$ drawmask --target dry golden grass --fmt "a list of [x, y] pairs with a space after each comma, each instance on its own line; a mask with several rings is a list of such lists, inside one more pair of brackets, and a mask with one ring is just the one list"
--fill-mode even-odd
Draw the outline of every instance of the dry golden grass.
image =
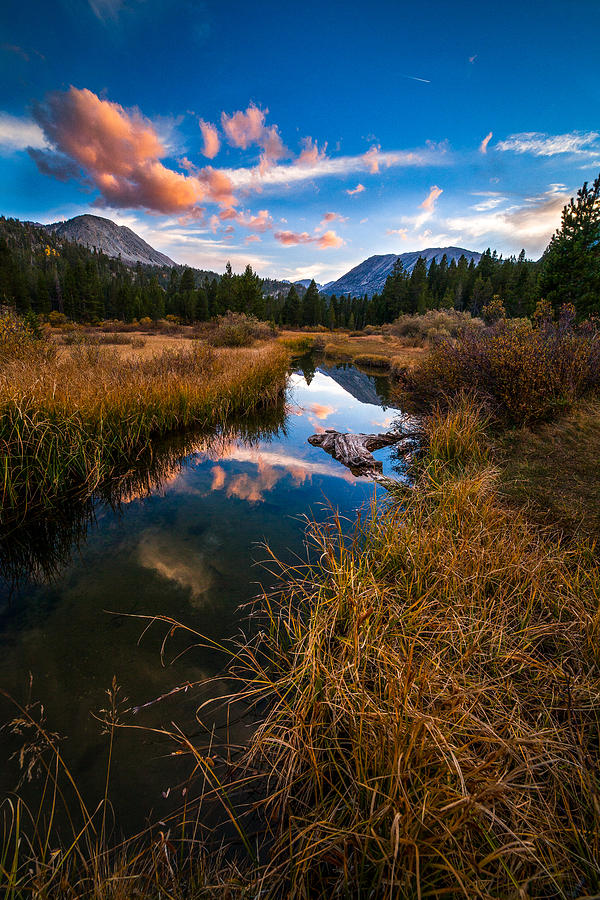
[[162, 351], [149, 355], [147, 345], [140, 349], [79, 344], [57, 351], [46, 345], [33, 345], [28, 353], [5, 361], [0, 372], [0, 452], [2, 456], [0, 491], [2, 520], [37, 509], [48, 509], [69, 491], [82, 491], [87, 495], [148, 448], [152, 439], [167, 432], [192, 426], [199, 428], [223, 424], [233, 415], [242, 415], [275, 402], [284, 393], [288, 356], [281, 347], [268, 344], [246, 349], [217, 350], [187, 341], [176, 349], [164, 345]]
[[[224, 864], [174, 820], [138, 843], [107, 851], [97, 827], [103, 801], [68, 848], [47, 837], [41, 816], [32, 820], [34, 837], [29, 844], [23, 808], [8, 807], [0, 863], [12, 899], [28, 893], [45, 899], [79, 897], [110, 900], [133, 897], [214, 898], [440, 898], [524, 900], [599, 896], [600, 884], [600, 574], [586, 549], [563, 546], [503, 501], [485, 417], [475, 403], [463, 395], [452, 410], [435, 410], [424, 425], [429, 452], [421, 460], [413, 489], [398, 485], [387, 504], [359, 520], [352, 536], [338, 519], [311, 529], [312, 563], [285, 566], [271, 560], [283, 577], [279, 592], [259, 599], [255, 635], [232, 652], [233, 673], [240, 677], [235, 703], [255, 704], [261, 716], [242, 765], [232, 767], [233, 782], [261, 791], [265, 846], [253, 847], [234, 812], [228, 787], [220, 783], [212, 762], [176, 729], [172, 736], [202, 778], [203, 788], [220, 798], [248, 852], [237, 868]], [[165, 615], [166, 632], [172, 636], [180, 627]], [[51, 798], [54, 767], [50, 765], [48, 794]]]
[[581, 402], [555, 422], [541, 424], [535, 428], [524, 428], [508, 432], [502, 441], [501, 450], [503, 487], [510, 498], [528, 505], [528, 514], [544, 524], [563, 529], [568, 535], [580, 538], [589, 538], [600, 546], [600, 399]]
[[457, 411], [435, 413], [426, 424], [431, 448], [413, 490], [401, 490], [397, 499], [359, 524], [350, 544], [340, 524], [312, 529], [315, 565], [284, 569], [282, 593], [266, 600], [267, 620], [255, 645], [242, 650], [237, 664], [250, 685], [247, 693], [269, 711], [251, 742], [248, 765], [268, 773], [268, 812], [274, 825], [271, 858], [260, 877], [265, 897], [417, 897], [513, 898], [596, 896], [600, 888], [600, 575], [586, 553], [561, 547], [503, 502], [498, 491], [498, 476], [488, 463], [489, 440], [480, 412], [463, 399]]
[[[294, 342], [302, 343], [317, 342], [317, 347], [323, 348], [325, 355], [333, 360], [342, 361], [352, 361], [358, 358], [372, 356], [378, 359], [395, 360], [398, 365], [409, 367], [413, 365], [427, 354], [427, 348], [406, 346], [406, 341], [388, 334], [384, 335], [351, 335], [332, 332], [307, 332], [286, 330], [281, 333], [280, 340], [292, 347]], [[380, 362], [378, 366], [383, 367]]]

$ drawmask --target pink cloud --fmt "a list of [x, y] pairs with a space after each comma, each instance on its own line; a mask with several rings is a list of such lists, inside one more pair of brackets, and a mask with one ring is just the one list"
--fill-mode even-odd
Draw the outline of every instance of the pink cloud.
[[364, 186], [360, 183], [353, 189], [346, 189], [346, 193], [351, 196], [365, 191], [366, 190]]
[[236, 204], [236, 199], [233, 193], [233, 185], [228, 175], [222, 171], [208, 166], [199, 171], [198, 176], [199, 181], [205, 186], [205, 190], [213, 201], [226, 208], [230, 208]]
[[203, 155], [212, 160], [218, 153], [220, 148], [220, 141], [218, 131], [215, 125], [212, 124], [201, 119], [199, 123], [203, 138], [204, 144], [202, 151]]
[[287, 230], [275, 232], [274, 236], [276, 240], [285, 246], [292, 246], [313, 243], [320, 249], [336, 248], [342, 246], [344, 243], [343, 239], [332, 230], [327, 231], [322, 235], [311, 235], [307, 232], [299, 233]]
[[224, 469], [221, 466], [217, 465], [211, 469], [212, 479], [211, 490], [219, 490], [223, 488], [226, 480], [226, 474]]
[[385, 234], [392, 235], [399, 235], [402, 240], [407, 240], [408, 230], [403, 228], [399, 228], [397, 229], [387, 229]]
[[369, 170], [372, 174], [379, 172], [379, 154], [381, 147], [375, 145], [370, 148], [370, 150], [364, 154], [363, 158]]
[[300, 244], [315, 242], [315, 238], [306, 232], [299, 233], [288, 230], [283, 231], [278, 231], [273, 234], [276, 240], [285, 246], [292, 246]]
[[310, 404], [308, 408], [312, 411], [316, 418], [320, 420], [324, 420], [336, 412], [336, 408], [332, 407], [332, 406], [320, 404], [315, 402], [315, 403]]
[[317, 142], [313, 142], [312, 137], [303, 138], [303, 148], [298, 158], [294, 164], [298, 166], [308, 166], [313, 165], [326, 158], [327, 143], [324, 144], [323, 148], [319, 150]]
[[421, 207], [429, 212], [433, 212], [435, 207], [435, 203], [439, 196], [443, 193], [443, 189], [439, 188], [439, 187], [435, 185], [431, 187], [428, 195], [425, 199], [420, 205]]
[[269, 110], [262, 110], [254, 104], [250, 104], [246, 111], [238, 111], [229, 116], [223, 111], [221, 118], [222, 127], [228, 141], [232, 146], [247, 150], [252, 145], [258, 145], [262, 150], [260, 161], [260, 171], [263, 172], [274, 162], [288, 154], [276, 125], [267, 126], [264, 121]]
[[45, 103], [34, 108], [34, 117], [43, 130], [48, 142], [55, 146], [56, 151], [47, 151], [34, 157], [41, 171], [57, 175], [72, 176], [75, 168], [83, 171], [88, 182], [98, 188], [105, 202], [115, 207], [142, 208], [161, 213], [189, 213], [204, 198], [227, 207], [235, 204], [232, 185], [227, 175], [208, 167], [197, 172], [186, 159], [183, 164], [190, 174], [184, 174], [167, 167], [160, 161], [167, 153], [154, 125], [137, 110], [126, 110], [118, 104], [100, 98], [90, 90], [72, 87], [67, 92], [50, 93]]
[[490, 141], [493, 136], [493, 132], [491, 130], [482, 141], [480, 145], [479, 149], [482, 154], [486, 154], [488, 145]]
[[344, 245], [345, 241], [332, 230], [327, 230], [318, 240], [318, 246], [320, 249], [337, 248]]
[[255, 234], [251, 234], [251, 235], [246, 236], [244, 243], [247, 245], [251, 243], [258, 242], [262, 240], [259, 235]]
[[268, 210], [264, 209], [259, 211], [255, 216], [249, 213], [239, 213], [236, 217], [236, 221], [241, 225], [253, 231], [262, 232], [269, 230], [273, 227], [273, 220]]

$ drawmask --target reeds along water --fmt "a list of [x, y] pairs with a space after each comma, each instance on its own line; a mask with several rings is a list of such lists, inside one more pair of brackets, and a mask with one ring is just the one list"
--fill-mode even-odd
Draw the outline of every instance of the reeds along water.
[[29, 513], [51, 510], [60, 499], [72, 493], [88, 497], [119, 470], [148, 450], [150, 440], [181, 428], [214, 426], [228, 422], [232, 417], [249, 414], [279, 402], [284, 394], [288, 357], [281, 347], [265, 345], [250, 349], [216, 350], [198, 345], [188, 350], [166, 351], [148, 360], [122, 359], [116, 351], [101, 347], [81, 345], [59, 353], [48, 353], [46, 348], [32, 345], [26, 354], [3, 360], [0, 376], [0, 444], [2, 460], [0, 495], [2, 522], [23, 518]]
[[263, 773], [268, 785], [265, 807], [273, 842], [262, 876], [268, 896], [491, 897], [596, 895], [600, 885], [599, 574], [586, 549], [562, 547], [499, 498], [496, 473], [487, 460], [490, 444], [480, 410], [463, 397], [458, 409], [435, 413], [426, 425], [429, 445], [413, 489], [405, 489], [359, 524], [350, 543], [338, 522], [311, 528], [315, 565], [284, 569], [282, 589], [262, 606], [263, 625], [257, 642], [240, 650], [236, 664], [246, 696], [268, 711], [253, 737], [246, 759], [249, 769]]
[[[39, 896], [130, 897], [135, 887], [143, 896], [204, 897], [508, 897], [595, 896], [600, 888], [600, 575], [587, 547], [564, 546], [505, 503], [498, 491], [491, 440], [480, 409], [464, 396], [457, 408], [434, 412], [426, 423], [427, 451], [419, 464], [413, 489], [399, 486], [386, 503], [358, 520], [353, 536], [337, 518], [311, 529], [312, 563], [282, 566], [278, 592], [258, 599], [252, 635], [230, 651], [232, 674], [239, 686], [215, 702], [249, 707], [261, 714], [243, 758], [229, 759], [224, 781], [210, 746], [199, 748], [175, 728], [171, 736], [176, 754], [186, 753], [199, 780], [194, 796], [216, 798], [238, 839], [237, 862], [210, 854], [194, 810], [188, 806], [142, 838], [108, 851], [102, 802], [96, 811], [80, 810], [74, 784], [67, 789], [74, 822], [86, 822], [64, 846], [50, 839], [45, 818], [14, 803], [5, 809], [5, 836], [0, 861], [12, 891], [37, 889]], [[52, 806], [57, 772], [68, 781], [53, 740], [32, 721], [34, 710], [20, 712], [47, 759], [45, 798]], [[252, 812], [263, 817], [256, 841], [248, 839], [245, 819], [235, 801], [235, 788], [242, 787], [246, 801], [254, 784]], [[110, 735], [118, 727], [116, 698], [105, 718]], [[166, 634], [181, 637], [181, 625], [164, 615]], [[198, 711], [198, 721], [209, 721], [213, 712], [206, 706]], [[188, 628], [193, 643], [203, 639]]]

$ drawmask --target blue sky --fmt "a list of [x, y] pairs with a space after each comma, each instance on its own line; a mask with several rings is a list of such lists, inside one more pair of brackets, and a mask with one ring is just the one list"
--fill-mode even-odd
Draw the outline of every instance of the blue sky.
[[598, 0], [524, 0], [493, 5], [470, 2], [305, 2], [301, 4], [158, 0], [57, 0], [53, 3], [4, 0], [0, 14], [0, 187], [3, 214], [47, 223], [89, 211], [128, 225], [176, 261], [221, 271], [229, 258], [237, 271], [249, 261], [261, 275], [329, 281], [370, 255], [448, 245], [540, 255], [559, 220], [561, 208], [583, 181], [593, 179], [600, 169], [600, 57], [590, 40], [600, 25]]

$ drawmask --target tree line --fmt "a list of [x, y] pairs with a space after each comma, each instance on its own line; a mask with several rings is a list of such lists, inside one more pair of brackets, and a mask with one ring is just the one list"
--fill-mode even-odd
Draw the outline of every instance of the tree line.
[[248, 265], [242, 274], [234, 274], [229, 263], [221, 276], [184, 267], [128, 266], [106, 254], [63, 239], [33, 224], [0, 217], [0, 301], [14, 306], [20, 312], [47, 315], [56, 310], [74, 321], [162, 319], [168, 315], [186, 323], [208, 320], [231, 310], [290, 327], [315, 326], [357, 328], [391, 322], [403, 313], [423, 313], [430, 309], [454, 308], [479, 315], [495, 296], [500, 297], [509, 316], [531, 316], [539, 299], [546, 298], [556, 308], [566, 302], [573, 303], [580, 318], [600, 313], [600, 175], [590, 188], [586, 182], [563, 211], [561, 223], [540, 262], [527, 261], [524, 250], [516, 257], [503, 258], [488, 248], [477, 263], [465, 258], [427, 262], [421, 257], [409, 274], [398, 261], [380, 293], [372, 296], [327, 296], [320, 294], [313, 280], [307, 290], [293, 286], [275, 290], [273, 281], [262, 280]]

